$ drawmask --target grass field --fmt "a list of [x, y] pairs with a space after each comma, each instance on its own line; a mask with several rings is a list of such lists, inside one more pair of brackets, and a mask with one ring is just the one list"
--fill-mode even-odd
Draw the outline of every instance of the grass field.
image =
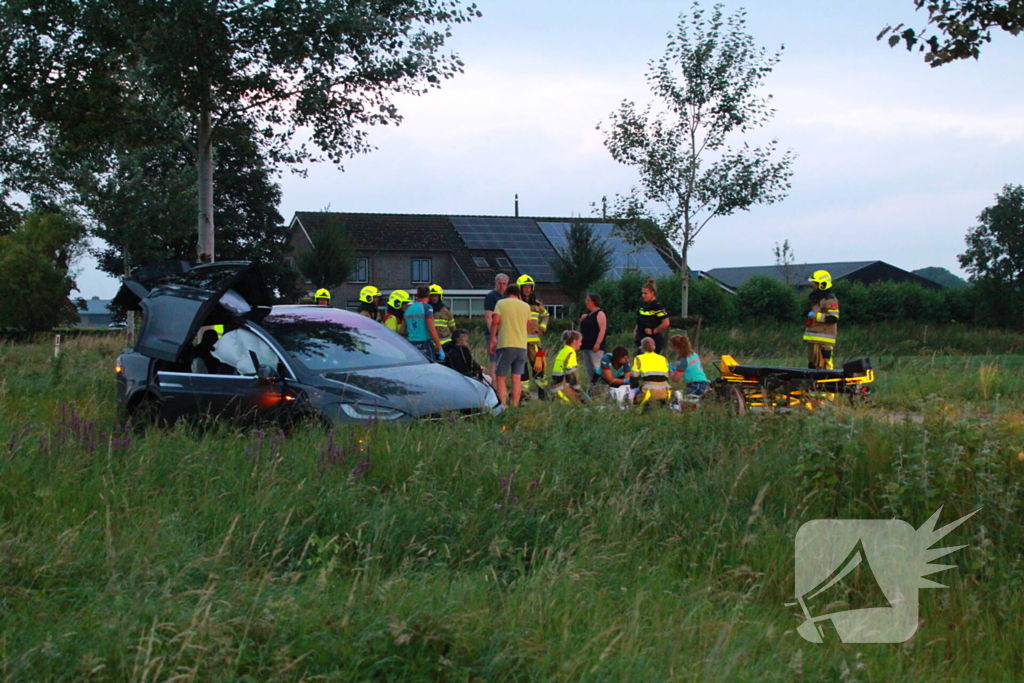
[[[115, 421], [112, 372], [119, 340], [84, 337], [68, 341], [58, 362], [48, 344], [0, 345], [0, 681], [902, 681], [1019, 681], [1024, 670], [1024, 346], [1021, 335], [945, 328], [845, 329], [839, 356], [872, 355], [879, 371], [872, 408], [736, 418], [715, 404], [685, 414], [635, 413], [536, 403], [498, 419], [324, 432], [311, 428], [289, 435], [224, 426], [126, 434]], [[922, 590], [919, 630], [907, 644], [808, 644], [794, 631], [803, 619], [794, 607], [793, 539], [802, 522], [822, 518], [900, 518], [918, 527], [942, 505], [941, 524], [983, 508], [944, 542], [969, 546], [943, 560], [957, 567], [930, 577], [950, 588]], [[800, 363], [802, 350], [781, 330], [705, 330], [703, 354], [731, 353], [742, 360]], [[869, 588], [854, 581], [851, 600]]]

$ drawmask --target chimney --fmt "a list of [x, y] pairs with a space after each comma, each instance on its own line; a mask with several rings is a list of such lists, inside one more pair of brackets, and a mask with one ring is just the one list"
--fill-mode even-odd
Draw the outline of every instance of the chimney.
[[519, 217], [519, 204], [518, 195], [516, 192], [515, 197], [515, 217]]

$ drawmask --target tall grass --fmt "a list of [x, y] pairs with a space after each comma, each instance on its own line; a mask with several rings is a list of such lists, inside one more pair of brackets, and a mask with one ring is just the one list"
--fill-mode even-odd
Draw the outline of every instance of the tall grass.
[[[1009, 372], [1020, 360], [919, 357], [893, 360], [891, 392], [911, 392], [903, 377], [928, 368], [945, 403], [977, 401], [981, 410], [954, 414], [928, 408], [921, 423], [896, 419], [884, 408], [737, 419], [713, 404], [682, 415], [534, 404], [496, 420], [326, 431], [309, 428], [285, 437], [272, 429], [242, 431], [226, 425], [126, 434], [115, 422], [112, 397], [114, 345], [83, 341], [69, 346], [58, 365], [46, 346], [7, 346], [0, 360], [0, 680], [203, 681], [211, 680], [680, 681], [1018, 681], [1024, 632], [1021, 533], [1024, 417], [991, 386], [986, 397], [978, 367], [998, 365], [1010, 391], [1019, 387]], [[970, 546], [949, 557], [956, 568], [935, 577], [950, 589], [922, 591], [921, 628], [908, 644], [835, 647], [807, 644], [794, 632], [800, 617], [783, 604], [793, 600], [793, 538], [801, 523], [815, 518], [900, 518], [918, 526], [941, 505], [943, 521], [984, 508], [948, 540]]]

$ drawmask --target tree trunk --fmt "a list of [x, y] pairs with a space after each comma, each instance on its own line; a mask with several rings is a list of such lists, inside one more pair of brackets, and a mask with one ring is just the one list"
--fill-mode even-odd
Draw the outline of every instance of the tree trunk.
[[689, 274], [688, 263], [688, 245], [684, 243], [682, 250], [682, 261], [681, 265], [682, 279], [681, 302], [681, 315], [684, 319], [688, 317]]
[[203, 111], [200, 116], [197, 141], [198, 209], [198, 238], [197, 249], [199, 263], [209, 263], [214, 261], [214, 219], [213, 196], [213, 166], [212, 119], [209, 111]]

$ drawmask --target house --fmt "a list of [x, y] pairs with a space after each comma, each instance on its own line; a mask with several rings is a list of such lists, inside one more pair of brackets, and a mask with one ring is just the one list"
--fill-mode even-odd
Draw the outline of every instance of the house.
[[94, 297], [84, 301], [86, 309], [78, 311], [80, 320], [77, 327], [106, 327], [113, 322], [114, 314], [108, 308], [111, 300]]
[[787, 267], [778, 265], [711, 269], [704, 273], [733, 291], [754, 276], [767, 276], [795, 286], [806, 285], [811, 274], [818, 270], [826, 270], [832, 275], [833, 281], [848, 281], [868, 284], [884, 281], [915, 283], [930, 289], [941, 289], [941, 285], [921, 276], [881, 261], [864, 261], [803, 264], [792, 264]]
[[[342, 226], [351, 239], [357, 255], [356, 271], [349, 281], [332, 291], [334, 306], [357, 308], [359, 289], [369, 284], [376, 286], [385, 296], [396, 288], [414, 293], [417, 285], [435, 283], [444, 288], [447, 301], [456, 317], [482, 316], [484, 297], [492, 288], [495, 275], [505, 272], [513, 283], [520, 274], [528, 274], [537, 282], [537, 296], [546, 303], [553, 316], [558, 317], [568, 300], [557, 285], [548, 263], [556, 258], [556, 249], [567, 245], [566, 234], [575, 218], [536, 218], [513, 216], [463, 216], [323, 212], [296, 212], [291, 223], [291, 258], [310, 249], [322, 227], [330, 223]], [[595, 220], [588, 222], [599, 236], [605, 238], [614, 251], [612, 268], [607, 275], [616, 279], [627, 269], [635, 269], [658, 277], [672, 273], [670, 262], [651, 246], [632, 247], [615, 235], [611, 222]], [[302, 286], [311, 293], [318, 287], [317, 283], [304, 282]]]

